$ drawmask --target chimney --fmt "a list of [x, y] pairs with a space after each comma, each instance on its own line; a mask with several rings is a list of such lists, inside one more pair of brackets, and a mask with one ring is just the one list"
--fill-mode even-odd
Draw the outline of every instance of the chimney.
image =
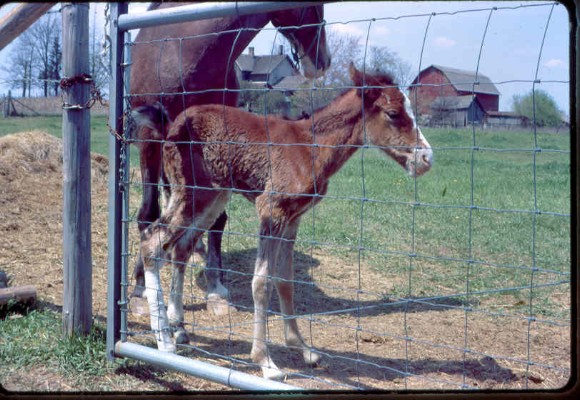
[[279, 55], [284, 55], [284, 47], [283, 45], [279, 45]]
[[249, 54], [252, 58], [253, 57], [255, 56], [254, 51], [254, 47], [250, 47], [248, 48], [249, 52]]

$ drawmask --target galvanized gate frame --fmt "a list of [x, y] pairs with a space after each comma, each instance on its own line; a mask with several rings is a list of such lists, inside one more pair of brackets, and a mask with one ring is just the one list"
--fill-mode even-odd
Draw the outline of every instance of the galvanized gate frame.
[[125, 46], [128, 30], [157, 25], [198, 20], [236, 14], [241, 15], [274, 11], [321, 4], [320, 2], [258, 2], [236, 3], [210, 3], [181, 6], [168, 9], [156, 10], [134, 15], [128, 15], [128, 2], [110, 3], [111, 11], [110, 37], [111, 43], [111, 72], [109, 118], [109, 126], [113, 134], [109, 135], [109, 196], [108, 245], [108, 287], [107, 352], [108, 358], [125, 357], [136, 359], [240, 389], [253, 390], [303, 390], [293, 386], [173, 354], [164, 353], [154, 349], [127, 341], [128, 285], [128, 264], [129, 258], [128, 233], [129, 143], [123, 139], [123, 116], [128, 107], [124, 102], [129, 91], [125, 84], [129, 82], [130, 58], [130, 46]]

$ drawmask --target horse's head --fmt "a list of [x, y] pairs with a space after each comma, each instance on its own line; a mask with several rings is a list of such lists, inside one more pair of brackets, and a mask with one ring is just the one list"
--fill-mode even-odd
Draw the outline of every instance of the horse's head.
[[295, 61], [302, 64], [305, 76], [309, 78], [314, 78], [319, 77], [330, 67], [331, 59], [327, 47], [324, 23], [324, 13], [323, 6], [321, 5], [274, 12], [271, 15], [271, 22], [289, 41], [293, 47], [293, 56]]
[[394, 82], [390, 75], [375, 75], [365, 74], [355, 68], [351, 62], [350, 67], [350, 74], [354, 85], [360, 88], [357, 92], [359, 96], [363, 96], [365, 117], [365, 123], [368, 140], [374, 145], [379, 146], [386, 153], [406, 169], [411, 176], [420, 176], [431, 168], [433, 161], [433, 155], [431, 147], [416, 124], [409, 99]]

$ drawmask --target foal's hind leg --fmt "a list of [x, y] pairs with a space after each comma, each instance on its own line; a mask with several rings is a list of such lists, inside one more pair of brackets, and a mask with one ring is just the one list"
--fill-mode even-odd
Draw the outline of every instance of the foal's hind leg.
[[170, 324], [173, 329], [175, 341], [176, 344], [186, 344], [190, 342], [190, 338], [185, 329], [184, 324], [184, 308], [183, 303], [184, 275], [188, 259], [201, 235], [201, 233], [196, 234], [187, 232], [175, 245], [172, 253], [172, 275], [170, 289], [168, 309], [168, 316]]
[[158, 349], [162, 351], [171, 352], [175, 352], [175, 346], [172, 342], [167, 313], [165, 307], [159, 273], [159, 269], [163, 266], [166, 252], [163, 249], [163, 244], [167, 239], [167, 233], [166, 228], [156, 223], [143, 232], [141, 240], [141, 253], [143, 256], [144, 265], [145, 293], [149, 306], [151, 327], [157, 342]]
[[[184, 324], [183, 292], [184, 286], [184, 274], [187, 263], [192, 252], [204, 231], [215, 222], [216, 218], [222, 213], [231, 194], [226, 191], [216, 192], [215, 190], [197, 189], [193, 195], [193, 199], [203, 197], [206, 202], [194, 202], [193, 212], [191, 212], [194, 216], [186, 229], [186, 232], [174, 243], [172, 251], [172, 259], [173, 267], [168, 309], [168, 316], [171, 324], [174, 328], [174, 335], [176, 344], [184, 344], [189, 343], [190, 339], [185, 329]], [[178, 220], [184, 220], [181, 216]]]

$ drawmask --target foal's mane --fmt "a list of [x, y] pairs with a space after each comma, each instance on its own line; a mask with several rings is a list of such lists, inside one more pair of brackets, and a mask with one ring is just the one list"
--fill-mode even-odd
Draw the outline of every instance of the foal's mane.
[[[394, 79], [391, 74], [382, 72], [377, 72], [374, 74], [365, 74], [364, 84], [371, 87], [382, 86], [388, 87], [389, 86], [397, 86]], [[315, 124], [317, 124], [322, 121], [316, 118], [327, 111], [331, 108], [343, 97], [344, 97], [353, 90], [359, 90], [361, 89], [351, 82], [351, 86], [344, 88], [339, 95], [338, 95], [328, 103], [316, 109], [312, 113], [312, 118], [314, 118]]]
[[398, 84], [390, 73], [379, 71], [375, 71], [374, 75], [369, 73], [364, 74], [365, 78], [365, 84], [368, 86], [398, 86]]

